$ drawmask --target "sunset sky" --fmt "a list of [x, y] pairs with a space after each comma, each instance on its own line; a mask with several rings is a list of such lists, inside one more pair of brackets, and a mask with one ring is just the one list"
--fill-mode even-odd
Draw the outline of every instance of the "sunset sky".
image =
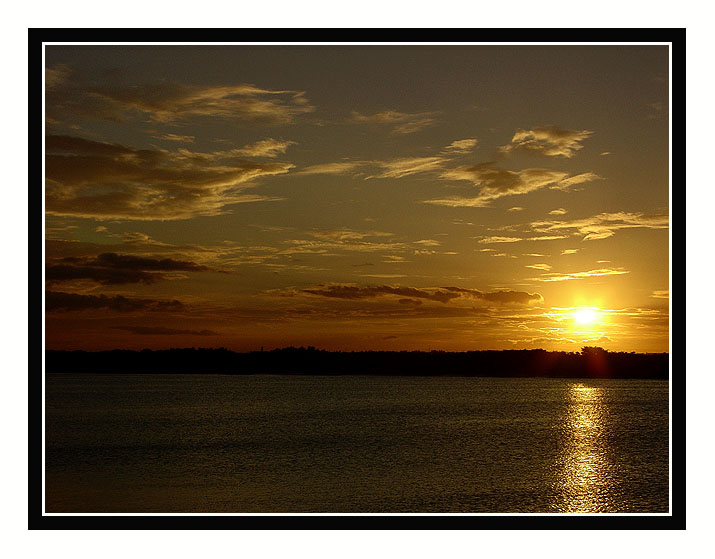
[[451, 350], [542, 348], [575, 351], [588, 344], [616, 351], [668, 351], [669, 255], [668, 46], [235, 46], [47, 46], [45, 52], [45, 335], [48, 349], [223, 347], [239, 351], [302, 345], [334, 350]]

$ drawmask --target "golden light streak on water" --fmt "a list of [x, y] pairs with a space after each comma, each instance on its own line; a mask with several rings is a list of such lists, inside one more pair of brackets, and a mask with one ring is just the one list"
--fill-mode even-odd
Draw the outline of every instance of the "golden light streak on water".
[[563, 449], [559, 458], [558, 491], [559, 500], [557, 507], [560, 512], [579, 512], [588, 513], [612, 510], [613, 506], [609, 498], [613, 495], [611, 474], [615, 466], [609, 462], [608, 444], [606, 438], [608, 409], [604, 401], [602, 388], [577, 384], [569, 385], [567, 411], [562, 430]]

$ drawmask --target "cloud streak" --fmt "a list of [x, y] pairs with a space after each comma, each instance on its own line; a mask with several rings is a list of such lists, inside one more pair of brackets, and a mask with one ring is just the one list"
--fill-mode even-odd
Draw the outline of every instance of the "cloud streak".
[[103, 285], [117, 285], [133, 283], [152, 284], [171, 277], [163, 272], [197, 272], [210, 271], [212, 268], [187, 261], [180, 261], [169, 258], [158, 259], [112, 253], [104, 253], [92, 258], [66, 257], [47, 265], [45, 271], [46, 280], [51, 283], [81, 279], [87, 279]]
[[500, 148], [501, 153], [521, 152], [554, 157], [558, 156], [567, 158], [571, 158], [577, 151], [583, 148], [582, 141], [590, 137], [594, 132], [586, 130], [577, 131], [564, 129], [553, 126], [540, 126], [529, 130], [517, 129], [510, 143]]
[[114, 329], [126, 331], [136, 335], [182, 335], [205, 336], [214, 336], [219, 334], [214, 331], [205, 329], [200, 331], [194, 330], [186, 330], [163, 327], [137, 326], [110, 326]]
[[88, 140], [77, 137], [49, 135], [46, 139], [46, 210], [48, 214], [103, 219], [130, 220], [171, 220], [226, 213], [226, 205], [244, 202], [270, 200], [266, 197], [244, 193], [250, 182], [262, 177], [287, 173], [294, 166], [289, 163], [275, 162], [263, 163], [246, 161], [229, 152], [219, 152], [212, 154], [193, 153], [183, 149], [176, 151], [133, 149], [122, 145]]
[[357, 112], [353, 112], [352, 117], [352, 122], [362, 124], [376, 124], [392, 126], [391, 134], [410, 134], [418, 131], [426, 127], [434, 125], [437, 121], [434, 117], [435, 113], [426, 112], [424, 113], [403, 113], [393, 110], [386, 110], [372, 114], [361, 114]]
[[538, 278], [529, 278], [534, 281], [547, 282], [557, 282], [582, 279], [605, 276], [629, 274], [629, 271], [621, 269], [614, 269], [604, 268], [585, 271], [561, 274], [557, 273], [544, 274]]
[[258, 123], [270, 125], [292, 124], [298, 116], [315, 111], [302, 91], [265, 89], [249, 84], [227, 85], [192, 85], [165, 82], [133, 85], [129, 86], [116, 84], [109, 86], [72, 83], [72, 71], [66, 66], [46, 69], [46, 110], [49, 117], [57, 121], [80, 118], [107, 120], [121, 122], [137, 115], [163, 124], [199, 118], [214, 118]]
[[478, 195], [473, 197], [453, 197], [440, 199], [426, 200], [425, 203], [456, 207], [481, 207], [488, 206], [491, 201], [506, 196], [521, 195], [545, 188], [566, 190], [578, 184], [601, 178], [593, 173], [584, 173], [570, 177], [566, 172], [540, 168], [531, 168], [518, 171], [512, 171], [494, 167], [492, 163], [483, 163], [473, 166], [461, 167], [445, 171], [439, 176], [443, 179], [448, 180], [469, 181], [479, 189]]
[[184, 305], [179, 300], [160, 300], [148, 298], [130, 298], [119, 295], [112, 296], [102, 295], [88, 295], [50, 291], [45, 291], [45, 308], [47, 312], [69, 312], [101, 309], [122, 312], [146, 311], [151, 312], [176, 312], [184, 309]]
[[604, 213], [582, 219], [567, 221], [536, 221], [531, 223], [532, 230], [543, 232], [566, 232], [577, 235], [582, 235], [584, 241], [603, 239], [613, 236], [617, 230], [631, 228], [668, 229], [669, 218], [667, 214], [649, 214], [625, 212], [617, 212], [615, 213]]
[[319, 296], [340, 299], [371, 299], [383, 296], [398, 296], [400, 304], [419, 304], [419, 300], [429, 300], [445, 304], [453, 300], [462, 298], [475, 299], [488, 304], [509, 304], [526, 305], [536, 302], [540, 302], [544, 300], [540, 294], [509, 290], [500, 290], [489, 292], [458, 287], [420, 288], [382, 285], [378, 286], [360, 286], [339, 284], [301, 290], [301, 292]]

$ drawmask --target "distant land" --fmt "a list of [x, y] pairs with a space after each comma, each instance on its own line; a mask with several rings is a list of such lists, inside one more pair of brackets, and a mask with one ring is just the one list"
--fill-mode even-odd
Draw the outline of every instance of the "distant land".
[[46, 350], [46, 373], [117, 373], [140, 374], [154, 373], [215, 374], [270, 374], [335, 376], [346, 375], [525, 377], [566, 378], [604, 378], [669, 379], [669, 353], [640, 353], [610, 352], [599, 347], [586, 346], [579, 352], [546, 351], [542, 349], [522, 350], [495, 350], [456, 352], [432, 351], [369, 351], [347, 352], [322, 350], [311, 347], [290, 347], [265, 351], [238, 353], [222, 348], [191, 348], [160, 350], [114, 350], [97, 352]]

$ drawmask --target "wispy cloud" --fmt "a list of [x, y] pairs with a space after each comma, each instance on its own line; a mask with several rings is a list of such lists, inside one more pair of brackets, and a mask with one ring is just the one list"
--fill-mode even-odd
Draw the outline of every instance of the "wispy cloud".
[[484, 163], [478, 165], [447, 170], [441, 173], [440, 177], [449, 180], [471, 181], [479, 190], [478, 196], [472, 197], [456, 197], [428, 200], [424, 202], [433, 204], [457, 207], [480, 207], [487, 206], [493, 200], [506, 196], [524, 194], [545, 188], [565, 190], [577, 184], [594, 180], [600, 177], [592, 173], [585, 173], [578, 175], [570, 176], [565, 172], [539, 168], [531, 168], [518, 171], [511, 171], [495, 167], [490, 163]]
[[314, 107], [310, 105], [304, 92], [293, 90], [270, 90], [248, 84], [228, 85], [196, 85], [162, 82], [126, 86], [117, 84], [100, 86], [90, 83], [73, 83], [70, 69], [66, 66], [47, 69], [45, 75], [50, 77], [46, 93], [46, 108], [48, 116], [58, 121], [75, 118], [83, 118], [122, 121], [138, 114], [155, 122], [168, 123], [198, 118], [218, 118], [226, 120], [239, 120], [273, 125], [292, 123], [297, 116], [314, 111]]
[[549, 211], [549, 214], [552, 215], [563, 215], [567, 213], [567, 212], [568, 211], [563, 208], [559, 208]]
[[511, 243], [525, 241], [546, 241], [562, 239], [568, 237], [565, 235], [546, 235], [548, 236], [524, 237], [516, 237], [492, 236], [484, 237], [478, 240], [479, 243], [487, 244], [498, 243]]
[[416, 113], [403, 113], [393, 110], [386, 110], [372, 114], [361, 114], [357, 112], [353, 112], [352, 117], [352, 122], [366, 124], [376, 124], [392, 126], [391, 134], [408, 134], [416, 132], [437, 122], [434, 117], [437, 113], [432, 112]]
[[651, 297], [653, 298], [664, 299], [669, 299], [669, 290], [656, 290], [651, 293]]
[[131, 298], [119, 295], [110, 296], [106, 295], [92, 295], [47, 291], [45, 295], [45, 308], [47, 312], [64, 312], [81, 311], [97, 309], [104, 309], [119, 312], [147, 311], [154, 312], [174, 312], [183, 310], [184, 306], [179, 300], [162, 300], [147, 298]]
[[668, 229], [668, 214], [649, 214], [625, 212], [617, 212], [615, 213], [603, 213], [591, 217], [568, 221], [536, 221], [531, 223], [532, 230], [543, 232], [567, 232], [574, 234], [583, 235], [583, 240], [594, 240], [603, 239], [613, 236], [617, 230], [631, 228]]
[[403, 299], [407, 298], [411, 300], [429, 300], [445, 304], [453, 300], [462, 298], [479, 300], [486, 304], [494, 304], [498, 305], [507, 304], [527, 305], [536, 302], [540, 302], [544, 300], [540, 294], [509, 290], [500, 290], [489, 292], [472, 289], [453, 287], [429, 288], [420, 288], [397, 286], [361, 286], [341, 284], [302, 289], [301, 292], [319, 296], [340, 299], [371, 299], [383, 296], [395, 296]]
[[234, 150], [234, 154], [249, 157], [263, 157], [274, 158], [279, 155], [284, 154], [289, 146], [296, 144], [296, 142], [292, 141], [276, 140], [272, 138], [269, 138]]
[[271, 200], [265, 196], [244, 193], [250, 182], [258, 178], [287, 173], [294, 165], [281, 162], [252, 162], [243, 160], [229, 152], [197, 153], [182, 149], [175, 151], [135, 149], [118, 144], [98, 142], [70, 136], [47, 136], [46, 141], [46, 210], [48, 214], [106, 219], [131, 220], [170, 220], [226, 213], [225, 207], [230, 204]]
[[529, 130], [517, 129], [510, 143], [500, 148], [503, 153], [507, 153], [517, 151], [548, 156], [559, 156], [569, 158], [583, 147], [581, 142], [591, 136], [594, 132], [586, 130], [577, 131], [564, 129], [553, 126], [540, 126]]
[[590, 278], [594, 277], [629, 274], [628, 270], [618, 269], [614, 269], [602, 268], [604, 269], [599, 269], [577, 272], [561, 274], [557, 273], [544, 274], [540, 277], [536, 278], [529, 278], [534, 281], [551, 282], [556, 282]]
[[480, 243], [486, 244], [499, 243], [507, 243], [518, 242], [522, 240], [522, 238], [518, 237], [493, 236], [492, 236], [488, 236], [477, 241]]
[[297, 173], [301, 174], [319, 174], [340, 175], [349, 174], [359, 168], [369, 164], [369, 162], [356, 161], [354, 162], [343, 162], [327, 163], [309, 166], [302, 169]]
[[378, 178], [400, 178], [421, 172], [434, 171], [440, 168], [445, 159], [439, 157], [414, 157], [410, 158], [401, 158], [392, 160], [375, 162], [383, 171], [379, 174], [375, 176]]
[[161, 134], [153, 136], [154, 138], [169, 141], [185, 143], [193, 143], [195, 139], [195, 136], [185, 135], [179, 135], [171, 133], [167, 133], [165, 134]]
[[444, 303], [461, 296], [457, 293], [446, 292], [441, 290], [429, 290], [410, 287], [390, 286], [369, 286], [365, 287], [339, 284], [307, 289], [301, 291], [308, 294], [331, 298], [346, 299], [366, 299], [373, 298], [384, 295], [395, 295], [401, 297], [407, 297], [421, 299], [426, 299]]
[[205, 329], [200, 331], [179, 329], [157, 326], [111, 326], [111, 328], [126, 331], [136, 335], [182, 335], [205, 336], [211, 336], [218, 335], [218, 333], [214, 331]]
[[468, 138], [470, 139], [457, 140], [453, 142], [448, 146], [443, 149], [443, 152], [448, 153], [466, 153], [471, 151], [476, 148], [478, 143], [478, 139], [472, 138]]

